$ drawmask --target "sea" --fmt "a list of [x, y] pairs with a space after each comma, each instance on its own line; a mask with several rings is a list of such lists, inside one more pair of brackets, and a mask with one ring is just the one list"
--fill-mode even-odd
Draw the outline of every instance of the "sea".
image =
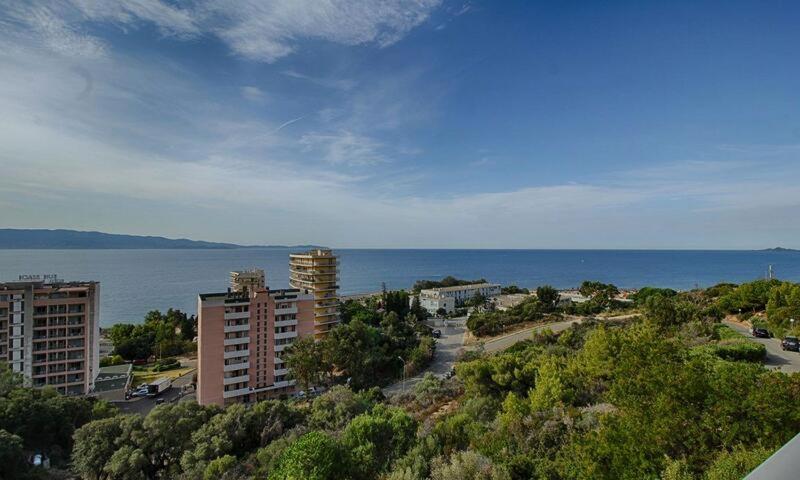
[[[545, 284], [561, 289], [576, 287], [585, 279], [613, 283], [622, 289], [655, 286], [684, 290], [727, 282], [739, 283], [765, 277], [771, 264], [776, 278], [800, 282], [800, 251], [543, 250], [335, 249], [340, 258], [340, 293], [344, 295], [380, 291], [384, 283], [387, 289], [409, 288], [419, 279], [437, 280], [449, 275], [466, 279], [485, 279], [491, 282], [530, 288]], [[55, 274], [66, 280], [93, 280], [101, 283], [101, 326], [106, 327], [116, 323], [140, 323], [148, 310], [177, 308], [191, 314], [196, 314], [198, 293], [224, 292], [228, 286], [229, 271], [253, 268], [264, 268], [270, 288], [288, 288], [288, 248], [129, 250], [0, 250], [0, 281], [15, 281], [22, 275]]]

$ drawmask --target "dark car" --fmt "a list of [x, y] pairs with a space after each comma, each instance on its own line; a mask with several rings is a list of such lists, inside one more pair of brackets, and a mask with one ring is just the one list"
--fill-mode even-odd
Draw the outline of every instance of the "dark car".
[[782, 340], [781, 345], [783, 350], [800, 351], [800, 341], [797, 337], [791, 336], [787, 336]]
[[435, 338], [440, 338], [442, 333], [441, 330], [440, 330], [436, 329], [438, 330], [433, 330], [432, 335]]
[[754, 327], [752, 330], [752, 334], [754, 337], [761, 338], [770, 338], [771, 336], [770, 332], [767, 329], [763, 328], [758, 328]]

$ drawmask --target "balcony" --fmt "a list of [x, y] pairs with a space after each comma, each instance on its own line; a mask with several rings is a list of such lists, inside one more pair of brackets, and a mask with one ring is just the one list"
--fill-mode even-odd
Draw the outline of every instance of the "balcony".
[[249, 360], [244, 362], [234, 364], [224, 365], [223, 370], [224, 372], [228, 372], [245, 369], [248, 369], [250, 365]]
[[279, 315], [297, 314], [298, 310], [296, 306], [292, 307], [284, 308], [276, 308], [274, 312], [276, 316]]
[[231, 312], [227, 313], [227, 311], [224, 315], [224, 320], [228, 320], [249, 319], [250, 315], [250, 311], [246, 311], [242, 312]]
[[250, 327], [250, 323], [244, 323], [246, 324], [236, 325], [224, 326], [224, 333], [231, 333], [249, 331]]
[[[276, 333], [274, 336], [276, 340], [283, 339], [292, 338], [296, 338], [298, 334], [297, 331], [292, 331], [288, 332]], [[276, 346], [276, 350], [277, 352], [277, 348]]]
[[277, 376], [286, 375], [289, 373], [289, 369], [288, 368], [284, 368], [282, 369], [275, 369], [274, 371], [274, 375]]
[[249, 357], [250, 353], [248, 348], [244, 350], [230, 351], [223, 352], [223, 358], [225, 359], [229, 359], [243, 357]]
[[227, 377], [223, 378], [223, 385], [230, 385], [240, 383], [244, 383], [249, 381], [249, 374], [244, 374], [246, 375], [242, 375], [234, 377]]
[[277, 328], [285, 327], [294, 326], [298, 325], [298, 319], [294, 319], [292, 320], [276, 321], [273, 325]]
[[223, 392], [223, 398], [228, 399], [226, 398], [231, 398], [244, 395], [251, 393], [251, 389], [248, 387], [244, 387], [246, 388], [241, 388], [236, 390], [224, 391]]
[[249, 337], [234, 338], [224, 339], [224, 346], [240, 345], [244, 344], [248, 344], [250, 341], [250, 337], [248, 336]]
[[274, 352], [276, 353], [284, 351], [284, 350], [292, 345], [290, 342], [289, 344], [277, 345], [274, 346]]

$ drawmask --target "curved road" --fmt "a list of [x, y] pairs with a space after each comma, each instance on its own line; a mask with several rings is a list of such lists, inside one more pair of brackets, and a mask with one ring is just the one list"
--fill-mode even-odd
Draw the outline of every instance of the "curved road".
[[786, 351], [782, 350], [779, 339], [773, 338], [756, 338], [751, 335], [750, 330], [746, 325], [728, 320], [724, 320], [723, 323], [738, 332], [742, 334], [750, 340], [765, 345], [767, 352], [767, 356], [764, 363], [767, 368], [778, 369], [785, 373], [789, 373], [800, 372], [800, 353], [791, 351]]
[[[451, 370], [456, 361], [459, 351], [463, 349], [464, 333], [467, 327], [461, 326], [450, 326], [446, 327], [439, 327], [443, 334], [437, 341], [434, 357], [429, 367], [424, 371], [415, 376], [405, 380], [405, 384], [401, 381], [384, 388], [383, 392], [387, 397], [404, 391], [413, 391], [415, 385], [422, 379], [425, 374], [430, 372], [437, 376], [442, 376]], [[528, 328], [499, 337], [494, 338], [466, 348], [471, 349], [477, 349], [482, 344], [486, 353], [493, 353], [504, 350], [520, 341], [530, 338], [532, 332], [547, 329], [557, 332], [567, 329], [574, 323], [580, 323], [581, 319], [567, 320]]]

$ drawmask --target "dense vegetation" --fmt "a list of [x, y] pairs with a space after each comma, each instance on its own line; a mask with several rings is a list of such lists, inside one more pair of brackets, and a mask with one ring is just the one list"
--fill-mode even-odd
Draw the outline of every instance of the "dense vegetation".
[[342, 324], [320, 341], [316, 341], [312, 338], [298, 340], [288, 349], [283, 357], [299, 384], [304, 388], [316, 384], [330, 385], [348, 379], [352, 387], [359, 389], [388, 384], [402, 375], [404, 367], [406, 375], [410, 375], [427, 365], [433, 357], [435, 342], [431, 335], [431, 330], [419, 322], [427, 316], [417, 302], [410, 306], [407, 292], [389, 292], [364, 302], [348, 301], [342, 305]]
[[[800, 376], [765, 370], [758, 362], [718, 354], [715, 349], [737, 338], [704, 314], [701, 306], [677, 295], [653, 297], [641, 318], [623, 321], [586, 320], [557, 335], [546, 331], [495, 356], [471, 355], [457, 365], [457, 377], [445, 381], [429, 375], [410, 393], [385, 401], [377, 389], [356, 392], [339, 385], [310, 402], [267, 401], [248, 409], [235, 405], [224, 410], [183, 403], [158, 407], [146, 417], [118, 416], [89, 423], [75, 433], [74, 468], [85, 478], [132, 479], [142, 478], [455, 480], [460, 479], [628, 479], [711, 480], [740, 478], [800, 430]], [[689, 315], [683, 301], [695, 307]]]
[[144, 360], [154, 355], [159, 358], [178, 355], [194, 351], [197, 346], [192, 342], [196, 335], [196, 317], [188, 316], [179, 310], [170, 309], [164, 314], [157, 310], [151, 311], [146, 315], [142, 324], [116, 324], [109, 329], [107, 333], [114, 346], [114, 354], [125, 360]]
[[105, 418], [116, 414], [116, 408], [105, 402], [92, 399], [61, 396], [53, 388], [35, 389], [24, 387], [21, 376], [12, 372], [5, 362], [0, 362], [0, 478], [17, 479], [40, 478], [42, 472], [31, 469], [27, 460], [31, 454], [42, 453], [47, 455], [52, 466], [58, 469], [68, 465], [73, 444], [73, 434], [76, 429], [91, 421]]
[[[740, 315], [743, 319], [750, 319], [756, 314], [763, 311], [766, 315], [752, 318], [755, 324], [766, 327], [779, 337], [790, 334], [798, 335], [800, 331], [800, 284], [776, 280], [758, 280], [737, 286], [728, 284], [717, 286], [715, 292], [718, 296], [717, 304], [720, 310], [726, 313]], [[792, 326], [791, 319], [796, 320]]]
[[[20, 478], [31, 475], [25, 460], [32, 452], [44, 452], [63, 467], [71, 449], [72, 470], [82, 478], [111, 480], [158, 479], [253, 479], [432, 480], [601, 479], [723, 480], [741, 478], [800, 431], [800, 375], [767, 370], [760, 364], [764, 349], [718, 323], [722, 303], [739, 296], [734, 285], [689, 292], [653, 291], [636, 296], [634, 304], [642, 315], [624, 320], [585, 320], [558, 334], [545, 331], [496, 355], [469, 353], [456, 365], [457, 376], [446, 380], [427, 375], [411, 392], [385, 400], [375, 384], [397, 348], [410, 338], [427, 338], [417, 331], [412, 313], [401, 321], [396, 312], [368, 306], [381, 320], [367, 324], [361, 310], [351, 305], [353, 317], [329, 335], [330, 341], [296, 345], [324, 358], [334, 346], [342, 356], [327, 358], [328, 370], [315, 373], [330, 378], [353, 377], [350, 386], [337, 385], [313, 400], [264, 401], [252, 406], [204, 407], [188, 402], [158, 406], [146, 416], [120, 415], [104, 403], [59, 396], [48, 390], [38, 391], [20, 387], [18, 378], [4, 370], [0, 381], [0, 465]], [[557, 308], [551, 292], [543, 290], [535, 305], [539, 311]], [[791, 301], [780, 299], [775, 308], [791, 308]], [[777, 284], [781, 295], [794, 290]]]

